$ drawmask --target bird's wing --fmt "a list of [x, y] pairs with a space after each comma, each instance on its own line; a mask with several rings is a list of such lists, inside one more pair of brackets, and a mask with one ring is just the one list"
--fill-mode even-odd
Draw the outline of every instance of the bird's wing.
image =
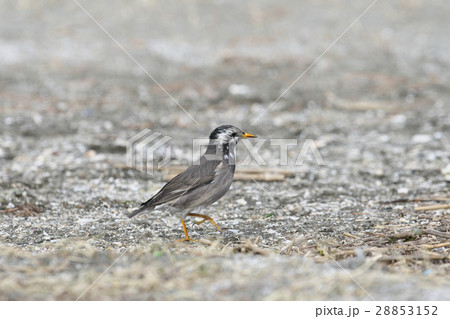
[[199, 165], [192, 165], [183, 172], [176, 176], [163, 187], [159, 192], [146, 202], [142, 203], [141, 207], [145, 206], [146, 207], [152, 206], [153, 207], [175, 200], [182, 196], [184, 196], [199, 188], [212, 182], [216, 173], [216, 169], [221, 162], [220, 160], [211, 160], [207, 161], [202, 159]]

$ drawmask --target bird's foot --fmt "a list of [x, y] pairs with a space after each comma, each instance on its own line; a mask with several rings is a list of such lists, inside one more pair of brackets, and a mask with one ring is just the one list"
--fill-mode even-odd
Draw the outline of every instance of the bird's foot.
[[199, 217], [204, 219], [198, 222], [197, 221], [197, 225], [199, 225], [206, 221], [208, 221], [213, 225], [221, 232], [221, 230], [219, 226], [215, 223], [214, 219], [206, 215], [191, 213], [189, 213], [188, 216]]
[[185, 236], [185, 238], [181, 239], [176, 240], [179, 242], [188, 241], [199, 241], [194, 239], [193, 239], [189, 237], [185, 223], [183, 219], [184, 218], [180, 218], [181, 220], [181, 224], [182, 222], [183, 229]]
[[200, 241], [197, 239], [193, 239], [189, 237], [184, 237], [186, 238], [179, 239], [177, 240], [178, 242], [191, 241]]

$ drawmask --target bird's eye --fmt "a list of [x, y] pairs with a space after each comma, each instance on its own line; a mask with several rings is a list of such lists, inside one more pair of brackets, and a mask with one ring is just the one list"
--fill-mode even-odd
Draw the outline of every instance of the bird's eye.
[[234, 137], [238, 136], [237, 135], [236, 131], [235, 133], [234, 131], [231, 136]]

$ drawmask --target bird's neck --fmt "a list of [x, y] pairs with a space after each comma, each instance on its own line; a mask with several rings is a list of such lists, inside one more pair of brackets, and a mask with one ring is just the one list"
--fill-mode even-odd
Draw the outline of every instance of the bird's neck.
[[235, 153], [235, 146], [236, 145], [227, 143], [221, 144], [216, 144], [210, 143], [212, 144], [209, 144], [207, 149], [205, 153], [205, 157], [209, 160], [213, 159], [214, 160], [223, 160], [228, 161], [230, 165], [234, 165]]

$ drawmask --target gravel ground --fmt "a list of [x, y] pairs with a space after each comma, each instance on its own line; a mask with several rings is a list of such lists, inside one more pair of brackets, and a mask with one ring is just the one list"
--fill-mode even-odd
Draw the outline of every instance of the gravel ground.
[[[362, 0], [349, 6], [346, 1], [283, 2], [137, 1], [79, 1], [100, 24], [156, 79], [191, 116], [185, 112], [73, 2], [2, 1], [0, 10], [0, 300], [136, 300], [446, 300], [450, 294], [449, 235], [450, 170], [450, 62], [448, 37], [450, 5], [444, 1], [379, 1], [315, 64], [315, 59], [371, 4]], [[220, 233], [208, 223], [197, 225], [188, 220], [189, 234], [200, 242], [177, 243], [184, 235], [177, 216], [162, 212], [149, 213], [130, 220], [125, 215], [165, 185], [163, 173], [146, 174], [125, 165], [126, 141], [145, 128], [170, 136], [171, 157], [168, 165], [188, 165], [192, 160], [192, 138], [204, 138], [219, 124], [233, 124], [266, 140], [259, 151], [268, 169], [281, 168], [291, 170], [293, 175], [280, 182], [236, 181], [223, 199], [201, 212], [212, 216], [224, 231]], [[288, 165], [281, 165], [279, 147], [270, 144], [270, 138], [298, 140], [299, 145], [312, 138], [326, 165], [319, 165], [309, 156], [298, 166], [294, 164], [301, 147], [289, 148]], [[258, 117], [313, 63], [313, 67], [262, 116]], [[116, 264], [93, 286], [87, 289], [116, 259]], [[239, 159], [244, 160], [246, 150], [241, 143], [238, 149]], [[443, 205], [429, 211], [416, 206]]]

